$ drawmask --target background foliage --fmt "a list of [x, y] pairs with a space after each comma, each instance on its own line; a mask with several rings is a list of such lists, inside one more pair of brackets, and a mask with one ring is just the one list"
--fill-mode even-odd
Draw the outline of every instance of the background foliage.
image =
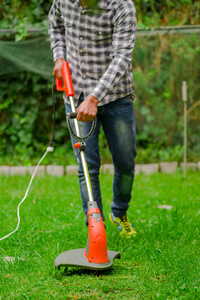
[[[153, 162], [161, 160], [182, 160], [183, 148], [183, 104], [181, 98], [181, 87], [183, 79], [187, 81], [189, 88], [189, 107], [199, 100], [199, 90], [200, 66], [196, 62], [200, 61], [200, 34], [181, 34], [146, 36], [137, 36], [135, 49], [133, 54], [134, 80], [136, 94], [135, 109], [137, 125], [137, 141], [139, 152], [137, 162]], [[51, 73], [48, 80], [37, 74], [25, 71], [1, 76], [0, 84], [0, 134], [1, 138], [0, 149], [0, 164], [28, 164], [34, 162], [48, 144], [52, 126]], [[138, 28], [172, 25], [192, 25], [199, 24], [199, 18], [200, 2], [191, 0], [171, 1], [167, 0], [163, 1], [143, 0], [135, 2], [137, 10]], [[15, 40], [22, 43], [24, 39], [31, 38], [27, 33], [27, 28], [43, 28], [46, 32], [48, 26], [47, 15], [52, 3], [40, 0], [22, 1], [11, 1], [3, 0], [0, 4], [1, 28], [16, 28]], [[61, 94], [56, 94], [57, 126], [56, 124], [55, 139], [56, 151], [53, 157], [53, 163], [68, 164], [73, 162], [73, 156], [66, 127], [62, 98]], [[200, 146], [199, 140], [200, 120], [199, 107], [189, 115], [188, 135], [189, 139], [189, 160], [199, 160]], [[104, 162], [111, 160], [103, 133], [101, 131], [100, 140], [101, 150]], [[3, 39], [13, 39], [13, 36], [4, 36]]]
[[[138, 1], [133, 1], [135, 5], [137, 10], [137, 14], [138, 22], [140, 26], [175, 25], [189, 25], [199, 24], [200, 18], [199, 9], [200, 11], [200, 5], [199, 0], [181, 0], [177, 1], [165, 0], [136, 0]], [[2, 22], [2, 26], [6, 28], [12, 28], [19, 25], [22, 21], [25, 23], [33, 25], [34, 24], [38, 24], [39, 27], [47, 22], [46, 17], [49, 11], [52, 1], [36, 0], [28, 0], [24, 1], [16, 0], [2, 0], [0, 4], [0, 11]]]
[[[172, 160], [182, 160], [182, 155], [183, 131], [183, 108], [182, 93], [181, 89], [183, 81], [187, 81], [188, 89], [188, 106], [192, 106], [196, 101], [200, 100], [200, 89], [199, 85], [200, 71], [200, 66], [194, 62], [200, 60], [200, 49], [199, 45], [200, 39], [200, 35], [190, 34], [174, 34], [172, 35], [159, 35], [155, 38], [139, 37], [137, 40], [137, 45], [135, 49], [133, 57], [134, 61], [134, 76], [135, 88], [137, 96], [136, 111], [139, 145], [143, 147], [148, 147], [150, 153], [151, 159]], [[190, 159], [194, 160], [200, 152], [199, 134], [200, 130], [200, 106], [188, 116], [188, 149]], [[165, 151], [169, 146], [173, 147], [173, 151]]]

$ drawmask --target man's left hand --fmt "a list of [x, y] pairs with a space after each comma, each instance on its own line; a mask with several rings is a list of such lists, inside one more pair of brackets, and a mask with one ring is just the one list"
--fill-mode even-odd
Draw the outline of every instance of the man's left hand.
[[89, 95], [80, 105], [77, 109], [77, 119], [78, 121], [87, 122], [91, 121], [96, 117], [97, 111], [97, 105], [99, 102], [99, 100], [93, 96], [91, 95]]

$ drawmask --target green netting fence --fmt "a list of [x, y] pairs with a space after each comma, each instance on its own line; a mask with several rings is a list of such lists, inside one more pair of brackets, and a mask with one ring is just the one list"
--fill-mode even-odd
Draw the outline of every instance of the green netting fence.
[[30, 39], [19, 42], [4, 40], [0, 40], [0, 76], [2, 75], [9, 74], [17, 72], [25, 71], [29, 71], [38, 74], [47, 78], [51, 77], [52, 72], [53, 62], [52, 57], [52, 53], [50, 48], [50, 44], [48, 36], [39, 37]]

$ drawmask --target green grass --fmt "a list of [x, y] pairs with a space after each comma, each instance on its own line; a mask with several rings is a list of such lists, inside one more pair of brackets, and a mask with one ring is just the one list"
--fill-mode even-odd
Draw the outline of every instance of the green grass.
[[[108, 249], [121, 252], [121, 260], [115, 260], [112, 268], [102, 273], [75, 268], [69, 268], [67, 273], [53, 270], [53, 263], [56, 256], [64, 251], [77, 248], [84, 248], [87, 240], [87, 229], [84, 225], [84, 216], [81, 207], [78, 184], [76, 176], [68, 176], [60, 178], [50, 177], [36, 177], [27, 198], [20, 208], [21, 222], [19, 230], [14, 235], [0, 242], [0, 299], [126, 299], [200, 299], [199, 268], [199, 254], [200, 186], [200, 173], [189, 173], [186, 181], [181, 173], [171, 175], [157, 174], [149, 176], [140, 175], [136, 176], [131, 203], [129, 211], [129, 216], [138, 233], [136, 238], [125, 239], [120, 236], [108, 219], [112, 195], [112, 176], [106, 175], [101, 175], [101, 184], [107, 228]], [[18, 204], [24, 196], [30, 177], [0, 177], [0, 238], [15, 228], [17, 223], [16, 208]], [[3, 261], [4, 256], [11, 256], [16, 258], [13, 263]], [[159, 209], [158, 205], [172, 205], [172, 210]]]

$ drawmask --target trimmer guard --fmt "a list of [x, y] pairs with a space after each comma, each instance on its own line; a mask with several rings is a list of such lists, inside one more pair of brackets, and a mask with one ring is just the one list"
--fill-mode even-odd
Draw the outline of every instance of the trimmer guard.
[[113, 262], [115, 258], [120, 259], [120, 253], [118, 252], [108, 250], [108, 255], [109, 261], [105, 263], [97, 263], [89, 262], [84, 253], [85, 249], [73, 249], [75, 250], [70, 250], [62, 253], [55, 259], [54, 264], [54, 269], [62, 267], [80, 267], [93, 270], [106, 270], [112, 267], [113, 263]]

